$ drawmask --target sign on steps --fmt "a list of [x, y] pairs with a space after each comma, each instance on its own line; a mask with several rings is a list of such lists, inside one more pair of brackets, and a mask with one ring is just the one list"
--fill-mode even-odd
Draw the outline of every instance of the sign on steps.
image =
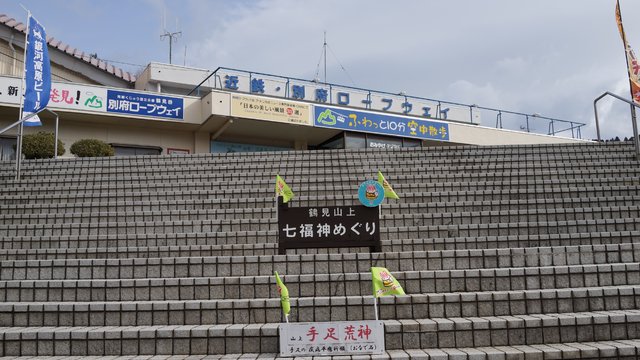
[[372, 252], [381, 252], [380, 236], [379, 208], [375, 207], [355, 206], [327, 206], [305, 207], [290, 207], [286, 204], [282, 204], [280, 197], [278, 209], [279, 254], [286, 254], [286, 249], [346, 247], [369, 247]]
[[382, 354], [385, 350], [383, 321], [374, 320], [322, 322], [310, 323], [284, 323], [280, 325], [280, 356], [309, 356], [332, 355], [373, 355]]

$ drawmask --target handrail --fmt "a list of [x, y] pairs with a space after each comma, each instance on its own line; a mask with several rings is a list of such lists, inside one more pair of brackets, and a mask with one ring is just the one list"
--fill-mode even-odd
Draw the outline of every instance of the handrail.
[[[587, 124], [561, 119], [553, 118], [536, 114], [528, 114], [519, 112], [467, 104], [449, 101], [445, 101], [423, 97], [413, 96], [382, 91], [373, 90], [374, 93], [384, 95], [397, 96], [401, 96], [407, 99], [435, 102], [440, 105], [454, 105], [469, 108], [469, 112], [470, 116], [469, 123], [474, 124], [473, 119], [473, 109], [485, 110], [500, 114], [499, 116], [501, 121], [502, 114], [510, 114], [525, 117], [528, 123], [529, 117], [546, 120], [553, 122], [565, 123], [570, 127], [560, 131], [552, 131], [547, 135], [555, 135], [564, 131], [571, 130], [574, 137], [576, 133], [580, 136], [580, 128]], [[251, 77], [256, 75], [285, 80], [289, 84], [292, 80], [310, 84], [320, 84], [329, 86], [330, 90], [333, 86], [347, 90], [352, 90], [371, 94], [372, 90], [346, 85], [339, 85], [327, 83], [320, 83], [315, 81], [266, 73], [256, 72], [224, 67], [218, 67], [188, 93], [188, 96], [197, 90], [208, 80], [213, 76], [215, 80], [212, 88], [218, 88], [218, 79], [220, 79], [219, 71], [226, 71], [236, 73], [247, 74]], [[285, 90], [285, 97], [288, 97], [288, 86]], [[220, 80], [220, 88], [222, 88], [222, 80]], [[527, 131], [531, 130], [527, 123]]]
[[1, 130], [0, 131], [0, 135], [25, 121], [37, 115], [39, 113], [32, 113], [20, 120], [19, 120], [16, 122]]
[[[620, 96], [607, 91], [598, 97], [594, 100], [594, 110], [596, 127], [598, 142], [601, 142], [600, 128], [599, 124], [599, 120], [597, 108], [597, 102], [606, 96], [611, 96], [615, 98], [631, 105], [632, 109], [635, 107], [640, 108], [640, 106], [634, 102], [626, 99]], [[636, 152], [636, 159], [640, 160], [640, 140], [638, 137], [638, 129], [637, 122], [634, 115], [632, 118], [632, 124], [634, 141]]]
[[[186, 95], [188, 96], [198, 89], [199, 89], [199, 87], [218, 71], [221, 67], [218, 67], [217, 69], [210, 74], [195, 87]], [[214, 85], [215, 87], [215, 84]]]

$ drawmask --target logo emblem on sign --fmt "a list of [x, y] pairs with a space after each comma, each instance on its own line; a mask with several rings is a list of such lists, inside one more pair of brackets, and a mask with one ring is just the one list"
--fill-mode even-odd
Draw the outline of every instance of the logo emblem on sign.
[[376, 207], [380, 205], [384, 199], [384, 188], [377, 182], [373, 180], [369, 180], [360, 184], [358, 194], [360, 202], [364, 205], [368, 207]]

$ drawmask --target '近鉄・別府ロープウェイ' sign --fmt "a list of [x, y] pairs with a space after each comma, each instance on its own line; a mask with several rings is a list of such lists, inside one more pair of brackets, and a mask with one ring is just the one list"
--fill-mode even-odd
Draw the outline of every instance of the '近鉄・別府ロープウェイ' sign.
[[314, 106], [314, 126], [319, 127], [339, 129], [361, 132], [414, 138], [426, 140], [449, 141], [450, 138], [449, 127], [447, 123], [435, 121], [361, 111], [339, 108], [318, 106]]

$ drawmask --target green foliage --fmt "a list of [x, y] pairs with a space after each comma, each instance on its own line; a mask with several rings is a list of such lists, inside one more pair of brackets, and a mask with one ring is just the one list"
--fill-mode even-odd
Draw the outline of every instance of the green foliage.
[[[54, 145], [55, 137], [54, 133], [48, 132], [39, 132], [35, 134], [24, 135], [23, 140], [22, 151], [26, 159], [38, 159], [53, 158], [55, 150]], [[65, 151], [64, 143], [59, 139], [57, 144], [58, 150], [58, 156], [63, 155]]]
[[100, 140], [94, 139], [83, 139], [76, 142], [72, 145], [70, 149], [71, 153], [79, 157], [93, 157], [114, 156], [114, 150], [111, 146], [104, 142]]

